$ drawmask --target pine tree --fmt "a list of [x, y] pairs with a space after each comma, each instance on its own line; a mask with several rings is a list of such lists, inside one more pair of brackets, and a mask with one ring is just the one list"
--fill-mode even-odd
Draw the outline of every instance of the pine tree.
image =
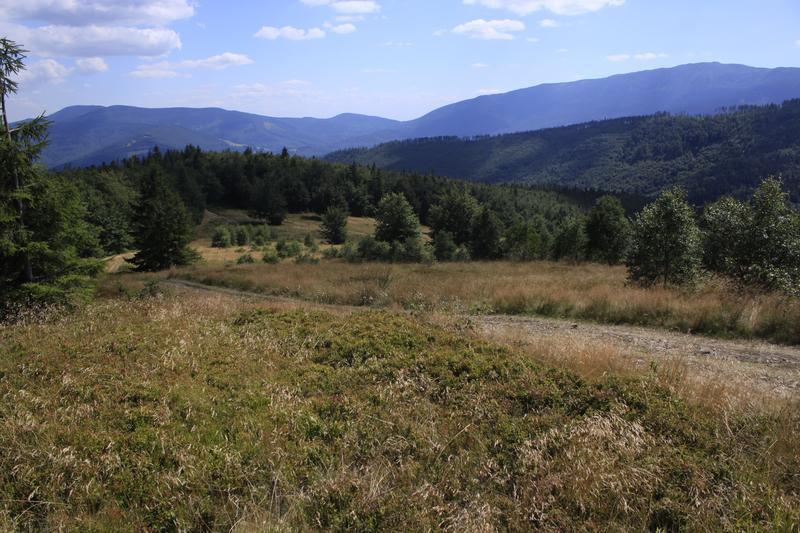
[[166, 182], [159, 168], [153, 166], [142, 180], [139, 200], [136, 207], [134, 217], [134, 232], [135, 242], [139, 251], [132, 260], [140, 271], [156, 271], [190, 263], [197, 255], [188, 248], [193, 230], [190, 216], [179, 196]]
[[257, 186], [252, 202], [252, 213], [258, 218], [265, 221], [272, 226], [278, 226], [282, 224], [286, 217], [288, 211], [287, 202], [280, 188], [273, 178], [265, 178]]
[[665, 286], [672, 284], [679, 285], [690, 284], [696, 280], [700, 271], [701, 255], [701, 234], [696, 222], [693, 208], [687, 203], [685, 190], [679, 187], [674, 187], [663, 192], [655, 202], [645, 207], [637, 216], [633, 224], [631, 249], [627, 262], [630, 278], [634, 281], [647, 285], [661, 283]]
[[348, 214], [345, 208], [341, 206], [331, 206], [325, 212], [322, 217], [321, 232], [325, 240], [330, 244], [341, 244], [345, 242], [347, 238], [347, 228]]

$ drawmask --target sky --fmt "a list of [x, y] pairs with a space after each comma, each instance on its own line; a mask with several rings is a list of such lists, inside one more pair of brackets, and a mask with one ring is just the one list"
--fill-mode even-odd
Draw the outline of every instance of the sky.
[[0, 34], [23, 45], [29, 51], [26, 71], [19, 77], [19, 92], [10, 102], [9, 115], [15, 120], [80, 104], [155, 107], [218, 107], [272, 116], [310, 116], [327, 118], [347, 111], [404, 120], [415, 118], [442, 105], [482, 95], [533, 86], [706, 61], [744, 64], [761, 67], [800, 67], [800, 0], [197, 0], [0, 0]]

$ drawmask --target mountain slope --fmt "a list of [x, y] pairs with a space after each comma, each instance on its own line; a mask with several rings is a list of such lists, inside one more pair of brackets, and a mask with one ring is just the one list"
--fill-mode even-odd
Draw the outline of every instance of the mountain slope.
[[652, 195], [670, 185], [679, 184], [687, 188], [693, 200], [701, 202], [726, 194], [743, 194], [768, 175], [782, 175], [795, 200], [800, 200], [800, 100], [793, 100], [778, 106], [750, 107], [711, 116], [693, 117], [661, 114], [645, 117], [624, 118], [524, 133], [468, 139], [449, 137], [392, 142], [370, 149], [355, 149], [330, 154], [327, 158], [333, 161], [372, 164], [389, 169], [422, 172], [487, 182], [515, 182], [613, 190]]
[[446, 135], [465, 136], [519, 132], [612, 118], [652, 114], [659, 112], [694, 114], [714, 113], [723, 107], [777, 103], [800, 96], [800, 69], [791, 68], [765, 69], [715, 63], [701, 63], [614, 76], [608, 78], [556, 84], [547, 84], [498, 95], [489, 95], [443, 107], [407, 124], [404, 132], [411, 137], [441, 136]]
[[543, 85], [499, 95], [485, 96], [445, 106], [415, 120], [405, 122], [353, 114], [343, 114], [329, 119], [268, 117], [219, 109], [145, 109], [123, 106], [102, 107], [92, 106], [71, 107], [52, 115], [51, 145], [45, 150], [43, 161], [49, 166], [97, 163], [145, 152], [157, 144], [164, 148], [179, 148], [192, 143], [209, 150], [252, 148], [276, 152], [285, 147], [300, 155], [318, 155], [353, 146], [373, 146], [381, 142], [442, 135], [465, 136], [518, 132], [612, 118], [665, 112], [691, 114], [709, 114], [731, 106], [776, 103], [800, 96], [800, 68], [765, 69], [714, 63], [704, 63], [614, 76], [603, 79]]

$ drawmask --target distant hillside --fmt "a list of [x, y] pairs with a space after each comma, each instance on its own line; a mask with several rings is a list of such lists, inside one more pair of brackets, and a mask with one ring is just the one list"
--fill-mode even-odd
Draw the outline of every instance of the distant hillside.
[[43, 163], [51, 167], [67, 165], [84, 166], [145, 154], [156, 146], [165, 149], [181, 149], [189, 144], [201, 147], [206, 150], [242, 150], [247, 147], [262, 151], [278, 152], [284, 147], [289, 147], [294, 152], [319, 154], [351, 145], [345, 139], [356, 138], [397, 125], [396, 121], [363, 115], [345, 114], [329, 119], [299, 118], [276, 118], [212, 108], [206, 109], [177, 108], [149, 109], [124, 106], [101, 107], [93, 106], [68, 107], [48, 117], [52, 123], [48, 146], [43, 155]]
[[693, 200], [700, 202], [726, 194], [745, 194], [767, 175], [782, 175], [797, 202], [800, 197], [800, 100], [793, 100], [780, 105], [744, 108], [712, 116], [699, 117], [660, 115], [617, 119], [525, 133], [467, 139], [450, 137], [421, 139], [383, 144], [372, 149], [347, 150], [330, 154], [328, 160], [374, 164], [385, 169], [415, 171], [492, 183], [509, 182], [614, 190], [651, 196], [669, 185], [680, 184], [686, 186]]
[[328, 119], [268, 117], [219, 109], [143, 109], [124, 106], [103, 107], [85, 106], [67, 108], [48, 117], [53, 123], [49, 147], [44, 151], [43, 161], [47, 166], [88, 165], [145, 153], [156, 145], [162, 148], [182, 148], [189, 143], [210, 150], [253, 148], [257, 150], [277, 152], [286, 146], [293, 154], [318, 155], [353, 146], [373, 146], [382, 142], [432, 136], [464, 136], [511, 133], [627, 116], [648, 115], [659, 112], [694, 115], [715, 113], [723, 107], [777, 103], [800, 96], [800, 68], [765, 69], [714, 63], [703, 63], [615, 76], [603, 79], [541, 85], [504, 94], [485, 96], [445, 106], [415, 120], [403, 122], [361, 115], [345, 114]]

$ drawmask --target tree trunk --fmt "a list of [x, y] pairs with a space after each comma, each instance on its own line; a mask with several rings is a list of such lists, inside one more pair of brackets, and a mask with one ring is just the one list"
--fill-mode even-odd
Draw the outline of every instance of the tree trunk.
[[[14, 146], [7, 115], [5, 99], [5, 94], [0, 91], [0, 112], [2, 116], [3, 125], [10, 150]], [[27, 282], [33, 282], [33, 273], [30, 258], [26, 250], [24, 257], [25, 278]], [[24, 205], [22, 199], [18, 197], [17, 201], [20, 225], [20, 229], [24, 231]], [[16, 166], [12, 165], [12, 172], [14, 179], [15, 192], [19, 193], [21, 186], [18, 172]]]

